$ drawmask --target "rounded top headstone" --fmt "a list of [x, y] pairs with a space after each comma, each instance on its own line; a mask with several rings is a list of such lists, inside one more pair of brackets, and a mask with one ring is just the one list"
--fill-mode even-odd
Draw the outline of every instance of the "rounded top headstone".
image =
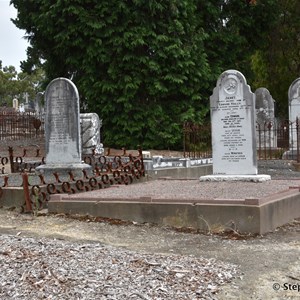
[[295, 79], [290, 86], [288, 91], [288, 95], [289, 101], [293, 100], [294, 99], [300, 98], [300, 77], [296, 79]]

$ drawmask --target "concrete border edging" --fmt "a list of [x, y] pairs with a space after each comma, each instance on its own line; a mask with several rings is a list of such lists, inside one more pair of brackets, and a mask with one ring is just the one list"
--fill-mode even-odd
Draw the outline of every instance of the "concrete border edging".
[[241, 233], [263, 234], [272, 231], [277, 227], [287, 223], [295, 218], [300, 217], [300, 192], [296, 189], [291, 189], [282, 194], [276, 194], [275, 198], [257, 199], [231, 200], [222, 199], [216, 200], [203, 200], [196, 203], [189, 201], [173, 201], [149, 199], [114, 199], [72, 199], [72, 196], [64, 194], [51, 195], [48, 207], [50, 213], [58, 213], [97, 216], [141, 223], [156, 223], [154, 224], [176, 227], [189, 227], [202, 230], [214, 232], [219, 232], [228, 229], [233, 229]]

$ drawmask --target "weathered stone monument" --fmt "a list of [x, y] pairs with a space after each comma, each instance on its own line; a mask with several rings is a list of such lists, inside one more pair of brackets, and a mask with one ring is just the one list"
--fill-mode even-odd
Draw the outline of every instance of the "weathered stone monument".
[[44, 98], [44, 93], [40, 92], [38, 93], [37, 93], [34, 103], [34, 109], [37, 115], [42, 116], [44, 115], [44, 107], [42, 102], [43, 96]]
[[19, 107], [19, 103], [18, 99], [14, 98], [13, 101], [13, 109], [16, 111], [18, 111]]
[[256, 109], [257, 141], [257, 148], [261, 147], [262, 148], [277, 148], [276, 128], [275, 113], [274, 104], [275, 102], [267, 88], [259, 88], [255, 91], [256, 99], [256, 103], [255, 105]]
[[255, 127], [256, 120], [255, 113], [255, 95], [251, 91], [250, 87], [246, 82], [244, 75], [238, 71], [234, 70], [229, 70], [222, 73], [217, 82], [217, 84], [210, 99], [212, 134], [213, 162], [213, 175], [199, 177], [201, 181], [245, 180], [252, 181], [262, 181], [269, 180], [271, 176], [265, 175], [257, 175], [257, 165]]
[[24, 113], [25, 111], [25, 107], [24, 103], [21, 103], [18, 108], [18, 109], [20, 113]]
[[46, 172], [50, 173], [57, 171], [72, 171], [86, 169], [90, 169], [89, 165], [82, 163], [81, 152], [80, 120], [79, 113], [79, 97], [77, 89], [73, 82], [65, 78], [57, 78], [50, 82], [46, 89], [45, 94], [46, 111], [45, 120], [45, 138], [46, 164], [39, 166], [36, 170], [41, 173]]
[[87, 155], [92, 154], [95, 152], [95, 154], [103, 154], [104, 152], [103, 144], [101, 144], [100, 139], [100, 129], [102, 125], [102, 121], [100, 120], [98, 115], [95, 113], [83, 113], [85, 114], [80, 114], [81, 132], [82, 148], [82, 153]]
[[290, 130], [289, 139], [289, 147], [290, 151], [296, 151], [297, 149], [297, 142], [296, 121], [298, 117], [299, 119], [299, 126], [300, 124], [300, 78], [296, 78], [290, 86], [288, 91], [289, 105], [289, 117], [290, 125], [289, 132]]

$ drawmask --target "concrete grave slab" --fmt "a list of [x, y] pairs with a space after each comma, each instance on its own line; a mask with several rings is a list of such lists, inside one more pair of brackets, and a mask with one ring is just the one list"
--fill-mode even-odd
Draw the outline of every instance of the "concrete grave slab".
[[128, 186], [124, 186], [72, 195], [63, 194], [51, 195], [49, 203], [49, 212], [82, 215], [118, 219], [143, 223], [153, 223], [166, 226], [185, 227], [203, 230], [212, 230], [216, 228], [223, 230], [233, 229], [241, 233], [253, 233], [262, 234], [273, 230], [277, 227], [289, 222], [294, 219], [300, 217], [300, 203], [299, 180], [277, 180], [258, 183], [250, 182], [199, 182], [195, 180], [180, 181], [176, 180], [155, 180], [155, 181], [140, 183]]

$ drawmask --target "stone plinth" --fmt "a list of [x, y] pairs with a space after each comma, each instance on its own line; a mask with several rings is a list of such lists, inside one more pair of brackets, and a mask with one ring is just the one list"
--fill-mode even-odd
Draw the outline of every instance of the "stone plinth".
[[217, 182], [224, 181], [235, 181], [254, 182], [263, 182], [271, 180], [271, 176], [269, 175], [205, 175], [207, 176], [202, 176], [200, 177], [200, 181], [213, 181]]

